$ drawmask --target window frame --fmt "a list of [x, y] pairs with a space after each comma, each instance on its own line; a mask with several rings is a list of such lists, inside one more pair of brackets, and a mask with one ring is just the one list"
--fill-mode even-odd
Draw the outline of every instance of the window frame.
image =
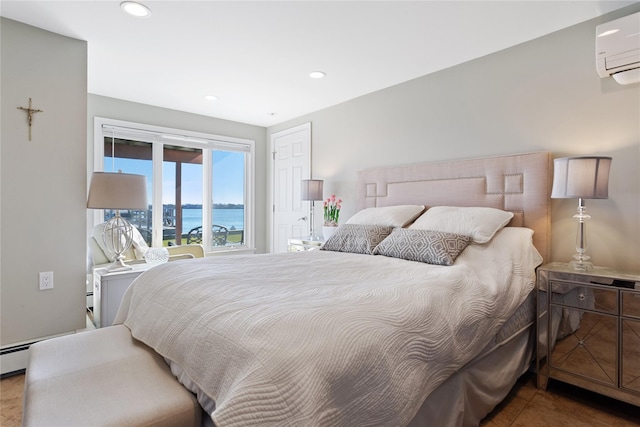
[[[104, 171], [104, 138], [112, 135], [108, 131], [117, 132], [115, 136], [127, 136], [131, 139], [152, 143], [153, 184], [151, 205], [154, 212], [162, 212], [162, 178], [163, 148], [164, 144], [186, 146], [203, 150], [203, 196], [202, 200], [203, 244], [206, 254], [219, 254], [227, 252], [254, 251], [255, 245], [255, 140], [245, 139], [199, 132], [106, 118], [95, 116], [94, 121], [94, 146], [93, 171]], [[215, 149], [245, 152], [244, 213], [244, 244], [219, 247], [212, 247], [211, 216], [211, 209], [205, 209], [205, 206], [212, 206], [213, 199], [212, 184], [213, 175], [212, 154]], [[152, 247], [162, 247], [162, 215], [152, 215]], [[93, 216], [93, 226], [103, 222], [104, 210], [95, 210]]]

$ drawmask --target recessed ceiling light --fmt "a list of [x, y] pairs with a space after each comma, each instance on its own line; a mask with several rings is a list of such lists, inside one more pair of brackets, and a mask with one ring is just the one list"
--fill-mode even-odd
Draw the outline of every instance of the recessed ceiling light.
[[139, 3], [131, 1], [125, 1], [120, 4], [122, 10], [133, 16], [140, 17], [145, 17], [149, 16], [151, 12], [149, 8]]
[[218, 97], [214, 95], [205, 95], [204, 98], [205, 100], [210, 101], [214, 101], [218, 100]]
[[320, 79], [326, 76], [326, 73], [321, 71], [314, 71], [309, 74], [309, 78]]

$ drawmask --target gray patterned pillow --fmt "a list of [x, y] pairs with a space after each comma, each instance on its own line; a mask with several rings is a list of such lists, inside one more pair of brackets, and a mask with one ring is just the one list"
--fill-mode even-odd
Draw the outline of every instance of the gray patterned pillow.
[[335, 232], [325, 243], [320, 250], [324, 250], [365, 254], [372, 254], [377, 245], [387, 237], [392, 232], [393, 227], [388, 226], [349, 224], [344, 224], [339, 226]]
[[472, 240], [471, 237], [450, 233], [436, 231], [395, 228], [393, 232], [376, 247], [374, 253], [375, 254], [432, 264], [449, 266], [453, 264], [458, 255], [469, 245]]

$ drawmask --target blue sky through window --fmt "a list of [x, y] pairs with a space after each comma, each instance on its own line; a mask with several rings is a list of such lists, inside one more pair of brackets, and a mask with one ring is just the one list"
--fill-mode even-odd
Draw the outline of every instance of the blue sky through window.
[[[224, 204], [244, 204], [244, 153], [240, 152], [222, 151], [214, 150], [213, 155], [213, 202]], [[182, 169], [183, 174], [182, 181], [182, 204], [202, 204], [202, 166], [195, 164], [183, 164]], [[147, 187], [148, 199], [151, 204], [152, 197], [152, 160], [144, 160], [121, 158], [116, 157], [113, 166], [113, 171], [121, 170], [126, 173], [144, 174], [147, 178]], [[175, 171], [175, 165], [165, 161], [163, 168], [163, 204], [175, 204], [175, 187], [174, 183]], [[105, 171], [112, 172], [112, 159], [105, 157]]]
[[219, 151], [213, 151], [213, 203], [223, 203], [244, 204], [244, 190], [245, 168], [244, 158], [245, 154], [241, 152]]

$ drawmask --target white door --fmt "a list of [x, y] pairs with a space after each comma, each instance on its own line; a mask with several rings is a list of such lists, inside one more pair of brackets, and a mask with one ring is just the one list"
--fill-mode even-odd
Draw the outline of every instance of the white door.
[[301, 201], [301, 180], [310, 178], [311, 174], [310, 160], [311, 138], [311, 122], [296, 127], [272, 134], [271, 139], [271, 144], [273, 155], [273, 217], [271, 243], [271, 253], [287, 252], [287, 240], [292, 237], [301, 237], [309, 234], [309, 201]]

